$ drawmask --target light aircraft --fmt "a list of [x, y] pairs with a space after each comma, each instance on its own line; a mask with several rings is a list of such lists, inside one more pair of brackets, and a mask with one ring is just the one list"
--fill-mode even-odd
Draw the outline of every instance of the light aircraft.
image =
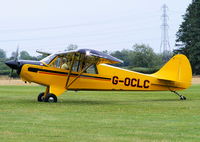
[[41, 85], [46, 86], [46, 90], [38, 95], [38, 102], [57, 102], [57, 96], [68, 90], [73, 90], [77, 91], [84, 90], [112, 91], [169, 91], [173, 92], [180, 97], [181, 100], [185, 100], [187, 98], [175, 92], [178, 90], [182, 90], [188, 88], [191, 84], [192, 73], [190, 63], [186, 56], [180, 54], [173, 57], [158, 71], [152, 74], [144, 74], [124, 69], [109, 65], [110, 64], [123, 63], [123, 61], [111, 56], [95, 50], [89, 49], [78, 49], [78, 50], [59, 52], [51, 54], [50, 53], [40, 52], [40, 53], [49, 55], [40, 61], [19, 60], [17, 59], [5, 62], [10, 68], [15, 69], [20, 76], [23, 81], [28, 82], [33, 82]]

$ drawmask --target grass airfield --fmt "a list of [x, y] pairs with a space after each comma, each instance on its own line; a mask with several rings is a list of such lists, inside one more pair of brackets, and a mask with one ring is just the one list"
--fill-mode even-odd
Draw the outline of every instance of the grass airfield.
[[37, 95], [46, 88], [38, 86], [0, 86], [0, 142], [9, 142], [13, 141], [18, 142], [34, 142], [38, 141], [47, 142], [96, 142], [114, 142], [118, 141], [129, 142], [135, 141], [140, 142], [187, 142], [200, 142], [200, 85], [193, 85], [190, 89], [179, 92], [183, 95], [187, 97], [187, 101], [180, 101], [178, 97], [174, 94], [169, 92], [99, 92], [92, 92], [87, 91], [81, 92], [74, 92], [70, 91], [57, 98], [59, 102], [54, 104], [37, 102]]

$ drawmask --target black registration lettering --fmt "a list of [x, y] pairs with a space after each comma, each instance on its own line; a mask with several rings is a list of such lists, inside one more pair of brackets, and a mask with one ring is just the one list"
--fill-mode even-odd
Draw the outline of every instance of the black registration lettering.
[[119, 84], [118, 83], [118, 78], [119, 80], [118, 76], [113, 76], [112, 83], [115, 85]]
[[124, 84], [125, 86], [129, 86], [130, 84], [130, 78], [125, 78]]
[[140, 88], [144, 87], [140, 85], [140, 79], [138, 79], [137, 83], [137, 87]]
[[149, 88], [150, 86], [150, 81], [148, 80], [141, 81], [140, 79], [133, 78], [129, 78], [127, 77], [123, 80], [119, 80], [119, 77], [117, 76], [113, 76], [112, 80], [112, 84], [116, 85], [120, 83], [124, 83], [125, 86], [128, 86], [142, 88]]
[[149, 85], [150, 81], [149, 80], [145, 80], [144, 83], [144, 88], [149, 88]]
[[136, 87], [137, 83], [137, 79], [133, 78], [131, 81], [131, 85], [132, 87]]

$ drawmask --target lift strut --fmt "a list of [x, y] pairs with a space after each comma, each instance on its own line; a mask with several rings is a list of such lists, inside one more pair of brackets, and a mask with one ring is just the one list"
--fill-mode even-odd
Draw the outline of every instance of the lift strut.
[[70, 78], [73, 66], [75, 59], [75, 55], [76, 57], [75, 52], [72, 59], [72, 62], [70, 66], [69, 72], [67, 77], [66, 86], [65, 85], [66, 90], [80, 77], [82, 73], [86, 71], [88, 68], [94, 64], [96, 64], [98, 61], [98, 59], [95, 60], [82, 69], [76, 77], [69, 83]]
[[[90, 64], [81, 71], [78, 75], [79, 76], [76, 76], [70, 83], [68, 82], [69, 83], [65, 85], [67, 85], [66, 88], [67, 89], [80, 77], [82, 73], [88, 69], [92, 64], [95, 64], [93, 63]], [[68, 84], [69, 84], [69, 85], [68, 86]]]

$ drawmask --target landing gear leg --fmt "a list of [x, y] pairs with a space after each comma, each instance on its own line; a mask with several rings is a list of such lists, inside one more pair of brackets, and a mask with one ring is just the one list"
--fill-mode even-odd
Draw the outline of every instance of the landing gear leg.
[[49, 92], [49, 87], [47, 87], [45, 91], [46, 92], [41, 92], [38, 96], [38, 102], [44, 102], [46, 96]]
[[56, 103], [57, 102], [57, 98], [56, 95], [55, 95], [51, 93], [49, 93], [49, 87], [47, 87], [45, 92], [40, 93], [38, 96], [38, 102], [43, 102]]
[[179, 96], [180, 98], [180, 100], [186, 100], [186, 97], [184, 96], [179, 94], [178, 92], [170, 90], [172, 91], [170, 92], [172, 92]]

